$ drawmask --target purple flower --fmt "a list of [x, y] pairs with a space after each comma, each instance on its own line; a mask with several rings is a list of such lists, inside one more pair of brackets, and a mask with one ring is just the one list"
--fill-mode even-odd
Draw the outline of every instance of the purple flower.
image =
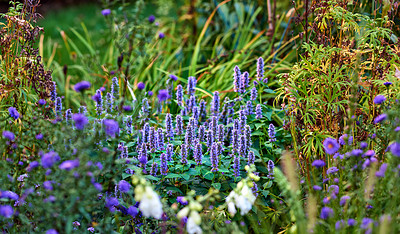
[[340, 206], [342, 206], [346, 204], [347, 200], [351, 199], [350, 198], [350, 196], [344, 195], [346, 196], [342, 196], [340, 199], [340, 203], [339, 201]]
[[27, 169], [28, 173], [29, 172], [33, 170], [35, 168], [39, 166], [39, 163], [36, 161], [31, 162], [28, 166]]
[[154, 15], [150, 15], [148, 18], [149, 23], [153, 23], [155, 20], [155, 16]]
[[161, 91], [160, 89], [158, 96], [159, 102], [165, 101], [170, 98], [170, 95], [169, 95], [167, 90], [163, 89]]
[[275, 126], [271, 123], [269, 126], [268, 131], [268, 135], [270, 139], [269, 141], [271, 142], [275, 142], [276, 141], [275, 134]]
[[115, 134], [119, 132], [119, 126], [117, 121], [110, 119], [105, 119], [103, 122], [103, 123], [105, 127], [105, 132], [108, 136], [115, 137]]
[[327, 172], [328, 176], [330, 174], [333, 174], [337, 172], [338, 170], [338, 168], [336, 167], [332, 167], [328, 169]]
[[128, 215], [133, 216], [131, 217], [136, 217], [136, 216], [138, 213], [138, 211], [136, 207], [132, 206], [130, 206], [127, 211]]
[[349, 219], [347, 223], [348, 223], [349, 226], [356, 226], [354, 225], [358, 222], [354, 219]]
[[388, 86], [392, 85], [392, 82], [384, 82], [384, 85], [388, 87]]
[[15, 193], [11, 191], [1, 191], [0, 189], [0, 198], [5, 198], [14, 200], [18, 200], [19, 196]]
[[374, 103], [377, 104], [382, 104], [386, 99], [387, 98], [383, 95], [377, 95], [374, 99]]
[[334, 215], [334, 213], [332, 209], [333, 208], [327, 207], [323, 207], [321, 210], [320, 218], [323, 219], [327, 219], [332, 216]]
[[374, 125], [375, 124], [379, 123], [387, 119], [387, 115], [386, 114], [382, 114], [378, 116], [377, 116], [374, 121]]
[[261, 119], [262, 117], [262, 106], [259, 104], [257, 104], [256, 109], [256, 119]]
[[147, 96], [152, 96], [153, 94], [152, 90], [151, 92], [150, 90], [147, 94], [149, 95]]
[[43, 184], [43, 186], [45, 189], [50, 191], [53, 190], [52, 182], [50, 181], [44, 181]]
[[107, 16], [111, 14], [111, 10], [109, 9], [105, 9], [101, 11], [101, 12], [103, 16]]
[[322, 190], [322, 187], [317, 185], [315, 185], [314, 184], [313, 189], [317, 191]]
[[234, 154], [234, 163], [233, 167], [234, 169], [234, 173], [235, 177], [241, 176], [240, 175], [240, 156], [236, 154]]
[[313, 161], [311, 165], [317, 168], [320, 168], [325, 166], [327, 164], [322, 160], [317, 160]]
[[375, 173], [376, 177], [384, 177], [385, 175], [385, 173], [387, 169], [388, 164], [387, 163], [383, 163], [378, 171]]
[[398, 157], [400, 157], [400, 143], [396, 142], [394, 142], [394, 143], [390, 145], [390, 150], [392, 154]]
[[131, 186], [127, 181], [123, 180], [122, 180], [118, 183], [118, 187], [121, 192], [126, 193], [130, 191]]
[[74, 85], [74, 88], [76, 92], [81, 92], [85, 90], [90, 88], [91, 87], [91, 83], [88, 81], [82, 81]]
[[112, 212], [114, 212], [115, 211], [115, 207], [119, 205], [119, 202], [117, 198], [113, 197], [108, 197], [107, 199], [106, 197], [105, 206], [106, 207]]
[[96, 191], [97, 189], [100, 193], [102, 190], [103, 189], [101, 184], [99, 183], [93, 183], [93, 185], [96, 189]]
[[8, 139], [12, 141], [16, 138], [15, 137], [14, 133], [13, 133], [10, 131], [5, 130], [5, 131], [2, 132], [2, 135], [3, 137]]
[[59, 155], [55, 152], [54, 151], [50, 151], [42, 156], [41, 161], [43, 168], [49, 168], [53, 166], [56, 162], [60, 160], [60, 159]]
[[210, 153], [210, 160], [212, 164], [212, 168], [211, 171], [214, 172], [218, 171], [218, 165], [219, 161], [218, 152], [218, 148], [217, 143], [214, 142], [212, 145]]
[[169, 78], [175, 81], [177, 81], [178, 77], [176, 75], [172, 74], [171, 75], [170, 73]]
[[331, 155], [335, 154], [338, 150], [340, 146], [336, 140], [337, 139], [327, 138], [326, 138], [323, 143], [323, 145], [327, 154]]
[[61, 163], [59, 167], [60, 169], [69, 171], [79, 166], [80, 162], [79, 164], [79, 159], [74, 159], [76, 160], [69, 160], [65, 161], [62, 163]]
[[260, 57], [259, 59], [258, 57], [257, 64], [257, 75], [258, 81], [261, 81], [264, 75], [263, 76], [264, 72], [264, 61], [262, 57]]
[[9, 107], [8, 110], [11, 117], [15, 119], [15, 120], [19, 118], [20, 115], [19, 114], [17, 110], [15, 110], [17, 109], [13, 107]]
[[160, 157], [161, 165], [161, 169], [160, 171], [162, 175], [167, 175], [168, 170], [167, 159], [167, 155], [164, 153], [162, 153]]
[[255, 101], [257, 98], [257, 90], [254, 86], [251, 90], [251, 93], [250, 100]]
[[42, 140], [43, 138], [43, 134], [41, 133], [38, 134], [34, 137], [38, 140]]
[[13, 208], [9, 205], [0, 205], [0, 216], [2, 216], [6, 218], [11, 218], [14, 213]]
[[365, 229], [369, 228], [370, 224], [373, 223], [373, 219], [367, 218], [363, 218], [360, 225], [360, 228]]
[[145, 84], [143, 82], [139, 82], [137, 85], [137, 87], [140, 91], [141, 90], [145, 89]]
[[239, 92], [241, 84], [241, 72], [238, 66], [235, 66], [234, 69], [234, 74], [233, 76], [234, 80], [233, 84], [234, 82], [234, 90], [235, 92]]
[[365, 142], [361, 142], [360, 144], [360, 148], [363, 149], [364, 149], [368, 147], [368, 144]]
[[188, 203], [188, 202], [185, 197], [181, 196], [178, 196], [176, 200], [177, 200], [177, 202], [183, 205], [187, 205]]
[[46, 102], [44, 99], [40, 99], [38, 102], [38, 104], [43, 106], [44, 104], [45, 106]]
[[159, 39], [163, 39], [165, 36], [166, 35], [162, 32], [161, 31], [158, 35]]
[[75, 125], [76, 129], [81, 130], [83, 130], [85, 126], [88, 122], [88, 121], [87, 117], [83, 114], [77, 113], [78, 114], [73, 114], [72, 118], [75, 123]]
[[94, 227], [90, 227], [86, 229], [88, 230], [88, 231], [92, 233], [94, 233], [95, 230]]

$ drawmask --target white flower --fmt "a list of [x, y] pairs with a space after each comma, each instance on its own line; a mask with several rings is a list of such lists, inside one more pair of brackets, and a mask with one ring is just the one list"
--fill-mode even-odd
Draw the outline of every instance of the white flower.
[[160, 219], [163, 213], [162, 208], [162, 204], [157, 193], [154, 192], [151, 187], [147, 186], [145, 188], [144, 194], [142, 194], [139, 206], [139, 208], [143, 215], [147, 217], [151, 217], [151, 216], [157, 219]]
[[233, 202], [229, 202], [228, 205], [228, 209], [229, 213], [233, 216], [235, 215], [237, 211], [235, 207], [235, 204]]
[[231, 192], [226, 199], [227, 204], [229, 213], [233, 216], [236, 214], [236, 207], [240, 209], [240, 214], [243, 215], [247, 214], [251, 209], [256, 199], [251, 190], [248, 186], [242, 183], [238, 183], [238, 186], [240, 190], [240, 194], [238, 194], [234, 191], [231, 191]]
[[186, 207], [184, 208], [178, 212], [177, 217], [179, 220], [180, 220], [185, 217], [187, 217], [189, 213], [189, 209], [190, 208]]
[[188, 218], [187, 222], [186, 229], [189, 234], [201, 234], [203, 233], [201, 227], [196, 223], [194, 217], [193, 219], [192, 215]]
[[396, 76], [399, 80], [400, 78], [400, 69], [399, 71], [396, 67], [395, 74], [395, 78]]
[[237, 196], [235, 200], [236, 201], [236, 205], [240, 210], [240, 214], [243, 215], [247, 214], [247, 213], [251, 210], [252, 204], [247, 198], [241, 195], [239, 196]]

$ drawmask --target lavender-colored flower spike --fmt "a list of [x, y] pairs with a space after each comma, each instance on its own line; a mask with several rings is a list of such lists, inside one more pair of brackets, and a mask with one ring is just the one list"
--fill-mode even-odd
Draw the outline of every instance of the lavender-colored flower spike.
[[247, 144], [246, 137], [245, 135], [241, 135], [239, 138], [239, 154], [241, 157], [245, 157], [247, 154]]
[[201, 165], [202, 163], [202, 155], [203, 157], [202, 150], [202, 145], [199, 143], [197, 143], [194, 150], [194, 155], [195, 163], [196, 161], [197, 165]]
[[198, 130], [198, 138], [200, 142], [203, 142], [205, 139], [205, 127], [202, 125], [201, 125]]
[[241, 72], [238, 66], [235, 66], [234, 69], [234, 74], [233, 76], [234, 80], [233, 84], [234, 86], [234, 90], [235, 92], [239, 92], [242, 81], [241, 83]]
[[78, 110], [79, 112], [80, 113], [86, 115], [87, 115], [87, 110], [86, 106], [80, 106]]
[[195, 94], [195, 89], [197, 81], [195, 77], [192, 76], [188, 78], [188, 82], [187, 91], [189, 96], [191, 96]]
[[261, 119], [262, 117], [262, 107], [259, 103], [256, 107], [256, 119]]
[[144, 134], [143, 130], [139, 130], [138, 132], [137, 139], [137, 145], [142, 145], [140, 144], [144, 143]]
[[96, 101], [96, 110], [98, 115], [101, 115], [103, 111], [103, 102], [102, 95], [100, 90], [97, 90], [95, 95], [93, 96], [93, 100]]
[[252, 143], [251, 138], [251, 129], [249, 125], [246, 125], [244, 130], [244, 134], [246, 138], [246, 149], [249, 150], [251, 146]]
[[[233, 118], [229, 117], [228, 116], [226, 124], [228, 125], [233, 124], [234, 120], [233, 122]], [[227, 130], [227, 136], [229, 137], [233, 128], [233, 125], [232, 127], [228, 127]]]
[[158, 150], [163, 151], [165, 146], [164, 136], [164, 132], [162, 128], [158, 128], [157, 133]]
[[113, 77], [112, 79], [111, 94], [112, 94], [114, 98], [118, 100], [119, 98], [119, 81], [117, 77]]
[[218, 125], [218, 140], [219, 142], [223, 142], [225, 138], [225, 126], [223, 124], [219, 124], [221, 125]]
[[172, 144], [168, 144], [166, 150], [167, 160], [169, 161], [173, 161], [172, 156], [173, 158], [173, 146]]
[[71, 118], [72, 120], [72, 113], [71, 109], [67, 109], [65, 113], [65, 118], [67, 125], [71, 125], [70, 124], [72, 125]]
[[210, 158], [212, 166], [212, 167], [211, 171], [214, 172], [218, 171], [218, 165], [219, 161], [218, 154], [218, 147], [217, 143], [214, 142], [212, 145], [210, 153]]
[[188, 148], [186, 144], [182, 144], [181, 147], [181, 163], [183, 164], [187, 164]]
[[234, 163], [233, 165], [235, 178], [236, 177], [240, 176], [240, 156], [239, 156], [235, 154], [234, 157]]
[[56, 87], [56, 83], [54, 82], [53, 82], [53, 87], [51, 91], [51, 99], [53, 102], [56, 101], [57, 95]]
[[220, 101], [219, 92], [217, 91], [214, 92], [212, 107], [212, 111], [214, 116], [219, 116], [220, 106]]
[[193, 107], [194, 107], [198, 104], [196, 102], [196, 98], [193, 94], [192, 96], [190, 96], [188, 104], [189, 111], [192, 111]]
[[194, 129], [193, 125], [189, 123], [189, 124], [186, 129], [185, 140], [185, 144], [190, 147], [191, 146], [193, 142], [192, 143], [194, 136]]
[[248, 165], [254, 164], [255, 160], [255, 155], [253, 151], [249, 151], [248, 154]]
[[252, 101], [247, 101], [246, 104], [246, 109], [247, 115], [252, 115], [253, 113], [253, 108]]
[[153, 162], [151, 167], [150, 174], [150, 175], [155, 176], [157, 176], [158, 166], [159, 165], [155, 162]]
[[206, 106], [206, 102], [203, 100], [201, 100], [200, 103], [200, 116], [202, 119], [203, 122], [206, 118], [207, 114]]
[[144, 169], [144, 170], [146, 169], [146, 165], [148, 161], [147, 156], [147, 151], [144, 143], [139, 153], [138, 158], [138, 159], [140, 163], [140, 167]]
[[145, 143], [149, 143], [150, 139], [150, 127], [148, 123], [145, 123], [144, 127], [143, 128], [143, 142]]
[[132, 117], [133, 116], [127, 116], [126, 119], [126, 128], [127, 134], [131, 134], [133, 133], [132, 120], [133, 122]]
[[257, 98], [257, 90], [254, 86], [251, 91], [251, 93], [250, 100], [255, 101]]
[[177, 104], [180, 106], [184, 105], [183, 104], [183, 89], [181, 84], [180, 83], [177, 87], [176, 97], [177, 101]]
[[176, 118], [176, 123], [175, 134], [179, 136], [180, 135], [182, 135], [183, 131], [183, 120], [181, 115], [177, 115]]
[[167, 175], [168, 169], [167, 161], [167, 157], [165, 153], [162, 153], [160, 157], [161, 164], [160, 171], [161, 175]]
[[267, 167], [268, 173], [267, 177], [270, 179], [274, 179], [274, 168], [275, 166], [273, 161], [271, 160], [269, 160], [268, 163]]
[[147, 98], [143, 98], [142, 101], [142, 106], [141, 110], [143, 115], [146, 116], [150, 113], [150, 107], [148, 101], [148, 99]]
[[231, 141], [232, 151], [233, 153], [237, 153], [239, 148], [239, 134], [237, 129], [233, 129], [232, 132], [232, 137]]
[[59, 97], [56, 98], [55, 107], [56, 117], [62, 118], [62, 105], [61, 98]]
[[212, 131], [210, 130], [209, 129], [206, 133], [207, 141], [207, 147], [209, 148], [211, 147], [213, 142], [214, 142], [214, 135]]
[[193, 117], [196, 121], [194, 122], [196, 122], [195, 126], [197, 126], [197, 122], [199, 121], [200, 114], [200, 110], [198, 106], [194, 106], [192, 110], [192, 114], [193, 112], [192, 119]]
[[210, 129], [215, 137], [217, 135], [218, 127], [218, 122], [217, 117], [213, 116], [212, 118], [211, 116], [211, 121], [209, 125], [209, 131]]
[[106, 96], [107, 106], [107, 111], [108, 113], [112, 113], [114, 105], [114, 98], [112, 94], [113, 93], [109, 93], [109, 91]]
[[157, 139], [156, 132], [154, 127], [151, 127], [150, 130], [150, 135], [149, 133], [150, 137], [149, 136], [150, 140], [150, 151], [152, 152], [156, 151], [157, 147], [158, 149], [158, 144]]
[[246, 114], [244, 110], [240, 110], [239, 113], [239, 134], [241, 134], [243, 132], [244, 128], [245, 127], [247, 123], [247, 119]]
[[260, 81], [263, 79], [264, 75], [264, 62], [263, 58], [260, 57], [257, 61], [257, 80]]
[[241, 93], [245, 93], [246, 89], [247, 86], [248, 88], [249, 84], [249, 74], [248, 72], [244, 72], [242, 75], [240, 88], [239, 92]]
[[172, 122], [172, 117], [170, 113], [169, 112], [166, 116], [165, 121], [165, 125], [167, 133], [167, 137], [168, 141], [173, 141], [174, 137], [174, 134]]
[[276, 141], [275, 134], [275, 126], [271, 123], [269, 126], [268, 132], [268, 136], [269, 136], [271, 142], [272, 142]]

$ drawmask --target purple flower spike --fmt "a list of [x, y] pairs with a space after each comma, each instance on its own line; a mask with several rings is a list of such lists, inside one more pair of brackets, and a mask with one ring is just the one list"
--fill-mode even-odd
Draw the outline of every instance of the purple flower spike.
[[325, 150], [327, 154], [332, 155], [336, 153], [339, 149], [340, 146], [336, 140], [331, 138], [326, 138], [328, 139], [325, 139], [323, 143]]
[[91, 83], [88, 81], [82, 81], [80, 82], [76, 84], [75, 84], [74, 88], [76, 92], [81, 92], [85, 90], [90, 88], [91, 87]]

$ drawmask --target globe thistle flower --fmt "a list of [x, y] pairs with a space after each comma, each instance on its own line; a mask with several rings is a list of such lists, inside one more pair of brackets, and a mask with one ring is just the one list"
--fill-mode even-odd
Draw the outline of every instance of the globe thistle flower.
[[273, 124], [271, 123], [269, 126], [268, 133], [269, 139], [270, 137], [270, 142], [274, 142], [276, 141], [275, 134], [275, 128]]
[[257, 98], [257, 90], [254, 86], [251, 90], [251, 93], [250, 100], [255, 101]]
[[164, 149], [165, 144], [164, 137], [164, 132], [162, 128], [158, 128], [157, 131], [157, 140], [158, 144], [157, 147], [159, 151], [163, 151]]
[[154, 15], [150, 15], [148, 18], [149, 23], [153, 23], [155, 20], [155, 16]]
[[219, 116], [220, 102], [219, 92], [217, 91], [214, 92], [212, 107], [212, 111], [214, 115], [215, 116]]
[[167, 137], [168, 141], [173, 141], [174, 137], [174, 133], [172, 123], [172, 117], [170, 113], [169, 112], [166, 116], [165, 121], [165, 125], [167, 133]]
[[256, 109], [256, 119], [261, 119], [262, 117], [262, 106], [259, 104], [257, 104]]
[[165, 89], [161, 89], [160, 91], [159, 89], [158, 99], [160, 103], [164, 101], [165, 101], [170, 98], [170, 95], [169, 95], [167, 90]]
[[267, 166], [268, 173], [267, 178], [271, 179], [272, 181], [274, 178], [274, 168], [275, 166], [273, 161], [271, 160], [269, 160]]
[[200, 142], [203, 142], [205, 139], [205, 127], [202, 125], [201, 125], [198, 130], [198, 138]]
[[247, 71], [243, 73], [241, 78], [241, 82], [239, 92], [243, 94], [244, 92], [245, 94], [246, 88], [247, 86], [248, 88], [249, 84], [249, 74]]
[[181, 147], [181, 163], [183, 164], [187, 164], [188, 148], [186, 144], [182, 144]]
[[118, 183], [118, 187], [119, 191], [123, 192], [121, 193], [126, 193], [130, 191], [131, 187], [130, 183], [126, 182], [128, 181], [122, 180]]
[[155, 176], [157, 176], [158, 166], [159, 165], [155, 162], [153, 162], [150, 170], [150, 175]]
[[11, 141], [13, 141], [15, 138], [15, 136], [13, 132], [5, 130], [5, 131], [2, 132], [2, 136], [7, 139]]
[[60, 158], [58, 154], [55, 152], [51, 151], [43, 155], [41, 159], [41, 163], [43, 168], [49, 168], [53, 166], [54, 164], [60, 160]]
[[323, 143], [324, 148], [327, 154], [332, 155], [334, 154], [339, 150], [340, 146], [336, 140], [331, 138], [326, 138]]
[[57, 83], [53, 82], [53, 86], [51, 92], [51, 99], [54, 103], [55, 102], [57, 97], [56, 84]]
[[263, 58], [260, 57], [257, 61], [257, 80], [260, 81], [263, 79], [264, 75], [264, 62]]
[[239, 92], [241, 85], [242, 81], [241, 83], [241, 72], [238, 66], [235, 66], [234, 68], [234, 72], [233, 76], [234, 80], [233, 85], [234, 83], [234, 90], [235, 92]]
[[115, 134], [119, 133], [119, 127], [118, 122], [114, 121], [116, 120], [109, 119], [105, 119], [103, 122], [104, 128], [105, 126], [105, 131], [106, 135], [107, 135], [111, 137], [115, 137]]
[[8, 108], [9, 114], [10, 116], [15, 119], [15, 120], [19, 118], [20, 115], [16, 109], [17, 108], [11, 107]]
[[202, 163], [202, 155], [203, 157], [202, 151], [202, 147], [201, 143], [197, 143], [195, 146], [193, 154], [195, 161], [198, 164], [196, 165], [201, 165]]
[[166, 150], [167, 160], [169, 161], [173, 161], [173, 146], [172, 144], [168, 144]]
[[211, 171], [214, 172], [218, 171], [218, 165], [219, 161], [218, 154], [218, 148], [217, 143], [214, 142], [212, 145], [210, 152], [210, 159], [212, 166], [212, 167]]
[[377, 95], [374, 99], [374, 103], [377, 104], [382, 104], [385, 100], [386, 102], [386, 97], [383, 95]]
[[183, 89], [181, 84], [179, 84], [178, 86], [177, 84], [177, 89], [176, 94], [177, 104], [180, 106], [184, 105], [183, 104]]
[[317, 168], [320, 168], [325, 166], [327, 164], [322, 160], [314, 160], [311, 165]]
[[240, 175], [240, 156], [239, 156], [235, 154], [234, 155], [234, 162], [233, 166], [234, 170], [234, 175], [235, 177], [239, 177]]
[[382, 114], [378, 116], [377, 116], [374, 121], [374, 125], [375, 124], [379, 123], [387, 119], [387, 114]]
[[189, 96], [194, 96], [195, 93], [195, 89], [197, 81], [195, 77], [191, 76], [188, 79], [188, 81], [187, 92]]
[[101, 12], [103, 16], [107, 16], [111, 14], [111, 10], [109, 9], [105, 9], [101, 11]]
[[62, 118], [62, 105], [61, 98], [59, 97], [56, 98], [56, 104], [55, 102], [56, 108], [55, 106], [56, 113], [56, 117], [61, 118]]
[[247, 101], [246, 104], [246, 109], [247, 115], [252, 115], [253, 113], [253, 108], [252, 101]]
[[218, 127], [218, 141], [223, 142], [225, 137], [225, 126], [223, 124], [219, 124]]
[[167, 161], [167, 157], [165, 153], [162, 153], [160, 157], [161, 162], [160, 171], [161, 175], [167, 175], [168, 169]]
[[74, 90], [77, 92], [81, 92], [90, 88], [91, 87], [91, 83], [88, 81], [82, 81], [74, 85]]
[[145, 84], [143, 82], [139, 82], [137, 85], [137, 87], [140, 91], [141, 90], [145, 89]]
[[73, 114], [72, 118], [75, 123], [75, 125], [76, 129], [81, 130], [83, 130], [86, 125], [88, 124], [88, 120], [86, 116], [84, 114], [76, 113], [78, 114]]
[[328, 218], [333, 216], [334, 214], [333, 209], [329, 207], [323, 207], [321, 210], [320, 218], [326, 220], [324, 219], [328, 219]]
[[209, 148], [211, 147], [213, 142], [214, 142], [214, 135], [212, 131], [211, 130], [207, 130], [206, 133], [207, 147]]
[[161, 31], [158, 35], [159, 39], [163, 39], [165, 36], [166, 35], [162, 32]]
[[247, 156], [248, 160], [248, 165], [250, 165], [254, 164], [255, 160], [255, 155], [253, 151], [249, 151]]

